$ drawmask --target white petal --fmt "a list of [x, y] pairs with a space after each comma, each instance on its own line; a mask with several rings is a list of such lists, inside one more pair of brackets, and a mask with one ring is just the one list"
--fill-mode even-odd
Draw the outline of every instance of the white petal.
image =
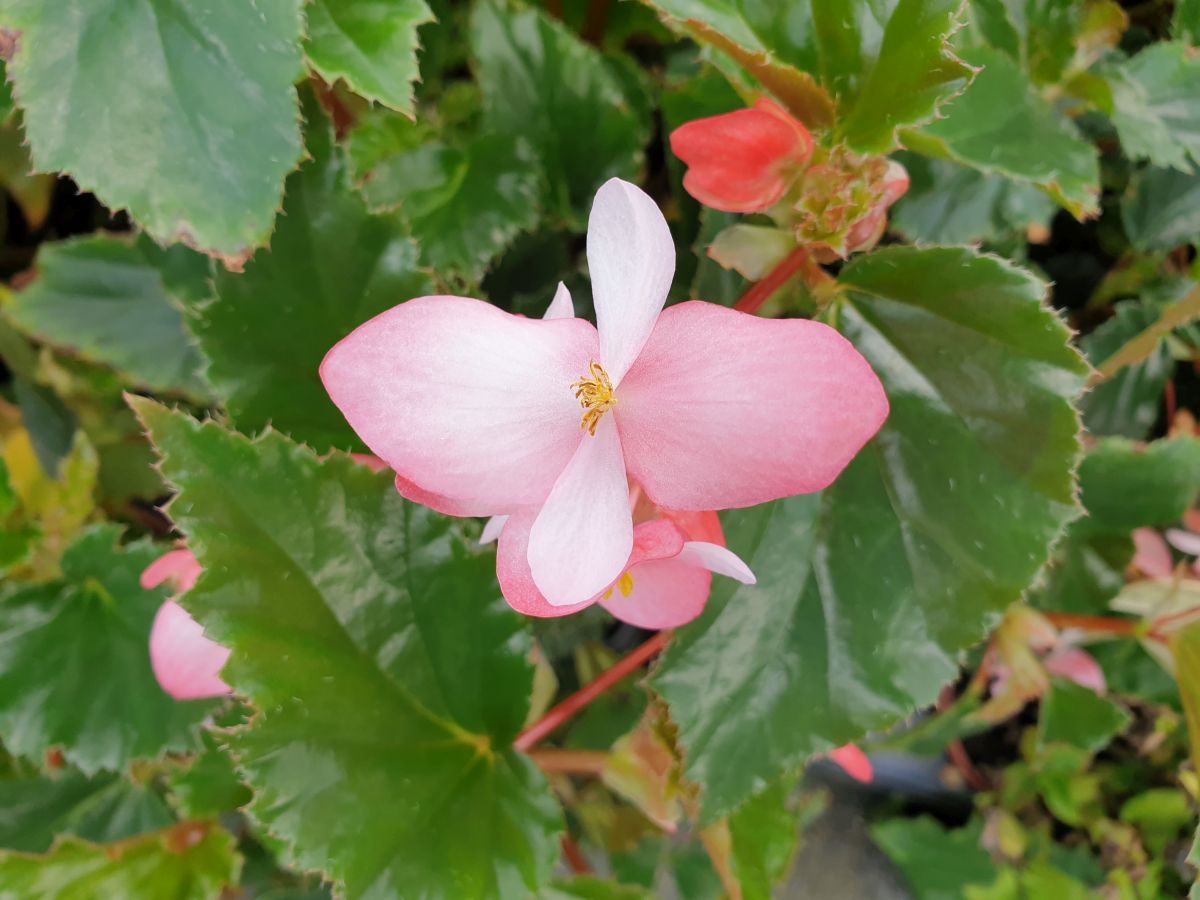
[[1170, 528], [1166, 530], [1165, 537], [1168, 543], [1176, 549], [1183, 553], [1194, 556], [1200, 556], [1200, 535], [1181, 529]]
[[506, 515], [492, 516], [486, 523], [481, 534], [479, 541], [480, 545], [486, 545], [495, 542], [499, 537], [509, 517]]
[[717, 574], [728, 576], [744, 584], [752, 585], [756, 583], [756, 578], [746, 563], [726, 547], [706, 542], [687, 542], [677, 559], [704, 568]]
[[555, 295], [543, 315], [543, 319], [573, 318], [575, 315], [572, 298], [564, 283], [559, 282]]
[[531, 529], [528, 554], [531, 573], [535, 584], [552, 606], [566, 606], [589, 600], [613, 582], [626, 566], [633, 546], [633, 523], [628, 501], [628, 487], [618, 431], [611, 414], [600, 420], [595, 436], [585, 435], [581, 444], [555, 484]]
[[667, 223], [653, 200], [635, 186], [614, 177], [602, 186], [595, 197], [589, 220], [587, 236], [587, 254], [600, 339], [600, 361], [615, 386], [637, 358], [663, 307], [675, 270], [675, 249]]

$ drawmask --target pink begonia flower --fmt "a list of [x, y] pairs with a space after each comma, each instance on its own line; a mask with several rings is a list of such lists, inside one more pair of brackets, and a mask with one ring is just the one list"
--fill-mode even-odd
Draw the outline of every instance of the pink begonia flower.
[[[149, 651], [153, 671], [162, 689], [179, 701], [228, 695], [232, 689], [218, 676], [231, 652], [203, 635], [203, 628], [173, 599], [167, 599], [159, 609], [152, 625], [149, 641]], [[142, 573], [140, 583], [143, 588], [152, 589], [170, 580], [176, 598], [193, 587], [202, 570], [195, 556], [186, 549], [172, 550], [149, 565]]]
[[781, 199], [795, 174], [807, 163], [813, 152], [813, 140], [806, 127], [771, 99], [759, 98], [753, 107], [689, 122], [675, 129], [670, 136], [671, 150], [689, 167], [682, 182], [686, 191], [702, 204], [722, 211], [747, 213], [765, 210]]
[[1169, 546], [1161, 534], [1153, 528], [1144, 527], [1134, 530], [1132, 534], [1135, 550], [1132, 563], [1143, 574], [1152, 578], [1170, 578], [1174, 568]]
[[889, 159], [884, 177], [882, 195], [869, 214], [854, 225], [847, 234], [845, 241], [847, 252], [857, 252], [872, 248], [882, 238], [887, 226], [887, 214], [891, 206], [906, 193], [910, 186], [910, 178], [905, 168], [900, 163]]
[[330, 396], [365, 443], [397, 473], [396, 488], [409, 499], [456, 516], [512, 516], [503, 526], [499, 559], [519, 556], [539, 594], [553, 607], [580, 606], [613, 586], [632, 565], [682, 553], [673, 547], [684, 540], [668, 520], [636, 537], [627, 491], [630, 478], [662, 509], [703, 511], [755, 505], [785, 496], [821, 490], [832, 482], [883, 423], [889, 408], [882, 386], [867, 362], [835, 329], [807, 319], [767, 320], [696, 300], [662, 310], [674, 271], [674, 245], [665, 221], [652, 200], [633, 185], [613, 178], [598, 193], [589, 220], [587, 248], [598, 326], [574, 317], [526, 319], [477, 300], [450, 296], [422, 297], [397, 306], [361, 326], [332, 348], [321, 365], [321, 377]]
[[874, 777], [873, 767], [867, 755], [856, 745], [848, 744], [834, 750], [828, 754], [829, 758], [853, 779], [865, 784], [871, 783]]

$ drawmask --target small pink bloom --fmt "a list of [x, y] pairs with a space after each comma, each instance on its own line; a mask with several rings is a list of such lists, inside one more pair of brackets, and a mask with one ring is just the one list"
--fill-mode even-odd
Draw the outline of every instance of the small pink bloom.
[[632, 478], [660, 508], [698, 511], [747, 506], [827, 487], [878, 429], [887, 415], [888, 403], [876, 374], [846, 339], [824, 324], [801, 319], [765, 320], [711, 304], [691, 301], [662, 310], [674, 271], [674, 246], [665, 221], [651, 199], [634, 186], [613, 178], [600, 189], [590, 215], [587, 248], [598, 326], [572, 316], [537, 320], [511, 315], [481, 301], [449, 296], [415, 298], [362, 325], [330, 350], [320, 375], [330, 396], [365, 443], [397, 473], [396, 486], [404, 496], [450, 515], [511, 516], [501, 536], [501, 559], [519, 543], [521, 562], [546, 604], [564, 609], [589, 604], [638, 562], [650, 562], [657, 551], [643, 544], [635, 560], [635, 531], [627, 490]]
[[673, 131], [670, 140], [672, 151], [689, 167], [683, 181], [685, 189], [702, 204], [722, 211], [750, 213], [767, 209], [782, 197], [791, 181], [813, 154], [813, 140], [805, 126], [774, 102], [760, 97], [753, 107], [686, 123]]
[[[227, 695], [231, 690], [218, 674], [228, 659], [230, 651], [204, 636], [202, 627], [172, 598], [162, 604], [153, 622], [149, 640], [149, 651], [153, 671], [162, 689], [179, 701]], [[202, 570], [198, 561], [190, 551], [181, 549], [169, 552], [148, 566], [141, 575], [141, 587], [151, 589], [171, 580], [175, 598], [182, 595], [193, 587]]]
[[910, 186], [910, 179], [905, 168], [893, 160], [888, 160], [886, 172], [884, 176], [882, 195], [869, 214], [854, 225], [847, 234], [845, 242], [847, 253], [871, 249], [880, 239], [887, 227], [887, 214], [891, 206], [906, 193]]
[[830, 759], [841, 768], [852, 778], [864, 784], [870, 784], [873, 780], [873, 766], [865, 753], [855, 745], [849, 744], [831, 751], [828, 755]]
[[1049, 673], [1071, 681], [1101, 695], [1106, 693], [1106, 680], [1102, 669], [1092, 656], [1080, 648], [1068, 645], [1063, 645], [1049, 653], [1042, 662]]
[[1143, 574], [1152, 578], [1170, 578], [1173, 572], [1173, 563], [1168, 545], [1161, 534], [1153, 528], [1138, 528], [1132, 532], [1135, 549], [1133, 564]]

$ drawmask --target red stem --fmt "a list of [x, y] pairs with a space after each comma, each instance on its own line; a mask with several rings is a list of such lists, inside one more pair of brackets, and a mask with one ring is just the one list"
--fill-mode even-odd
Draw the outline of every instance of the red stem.
[[574, 875], [586, 875], [591, 873], [591, 868], [574, 838], [568, 834], [564, 832], [560, 840], [562, 851], [569, 867]]
[[795, 275], [807, 266], [809, 261], [807, 249], [803, 247], [797, 247], [763, 278], [753, 284], [735, 304], [734, 309], [753, 314], [780, 288]]
[[1047, 619], [1058, 628], [1078, 628], [1084, 630], [1122, 636], [1134, 636], [1138, 634], [1140, 622], [1132, 620], [1109, 617], [1050, 612], [1045, 614]]
[[615, 684], [639, 668], [662, 650], [670, 638], [670, 631], [662, 631], [642, 644], [582, 688], [558, 704], [514, 739], [513, 747], [520, 751], [526, 751], [544, 739], [586, 707]]

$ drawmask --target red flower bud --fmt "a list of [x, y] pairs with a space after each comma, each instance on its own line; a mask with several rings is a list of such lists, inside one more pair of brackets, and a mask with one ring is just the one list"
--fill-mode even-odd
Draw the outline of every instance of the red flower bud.
[[804, 165], [813, 153], [813, 140], [805, 126], [774, 102], [760, 97], [751, 108], [689, 122], [676, 129], [670, 136], [671, 150], [689, 167], [682, 183], [688, 193], [705, 205], [722, 211], [748, 213], [767, 209], [783, 196], [794, 171]]

